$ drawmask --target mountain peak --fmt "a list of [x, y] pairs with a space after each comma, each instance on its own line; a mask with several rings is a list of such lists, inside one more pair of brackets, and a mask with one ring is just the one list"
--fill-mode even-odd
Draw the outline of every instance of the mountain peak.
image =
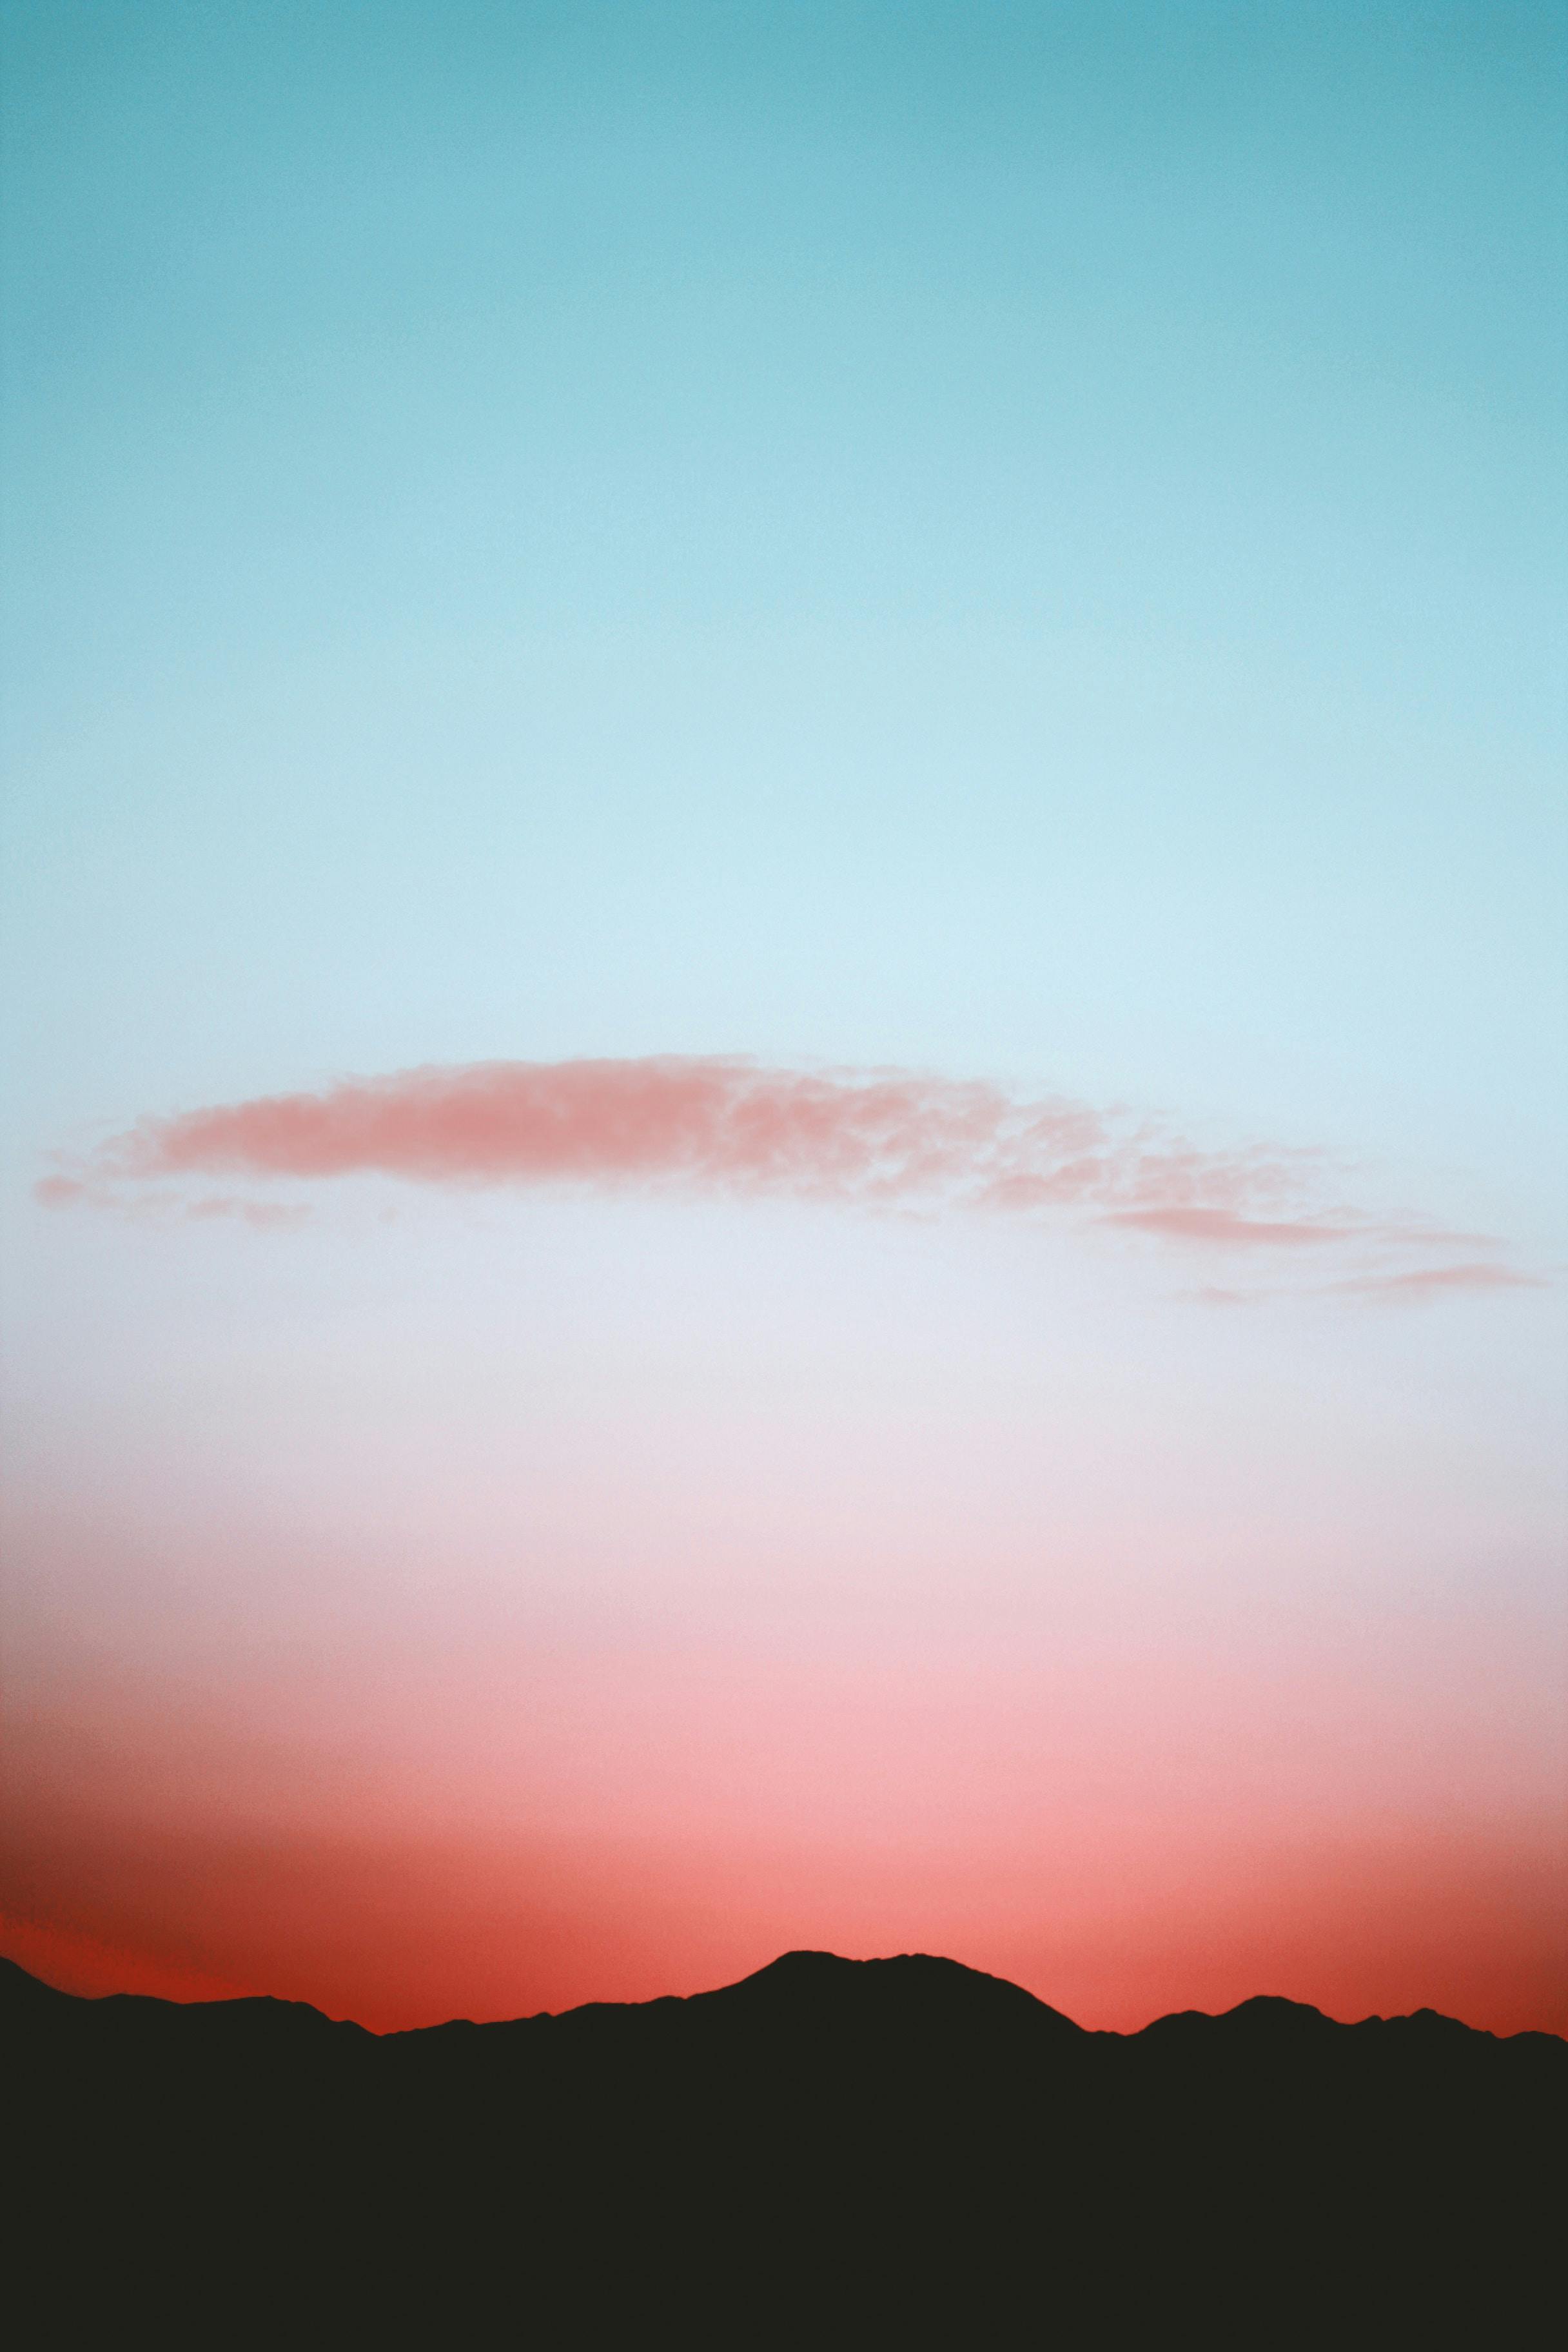
[[926, 2022], [957, 2023], [1014, 2018], [1036, 2026], [1048, 2022], [1077, 2036], [1082, 2030], [1023, 1988], [946, 1958], [917, 1952], [856, 1959], [822, 1950], [796, 1949], [786, 1952], [738, 1982], [696, 1997], [699, 2000], [759, 2007], [816, 2022], [880, 2020], [915, 2030]]

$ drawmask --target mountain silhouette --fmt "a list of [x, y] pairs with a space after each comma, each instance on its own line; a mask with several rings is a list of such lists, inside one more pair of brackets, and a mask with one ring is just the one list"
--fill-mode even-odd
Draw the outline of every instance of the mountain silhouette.
[[27, 2315], [20, 2343], [77, 2347], [131, 2336], [165, 2345], [1525, 2345], [1558, 2299], [1568, 2044], [1544, 2033], [1497, 2038], [1429, 2011], [1344, 2026], [1298, 2002], [1258, 1998], [1217, 2017], [1187, 2011], [1129, 2035], [1088, 2032], [1016, 1986], [930, 1955], [858, 1961], [803, 1950], [717, 1991], [484, 2024], [461, 2021], [381, 2037], [298, 2003], [264, 1999], [184, 2004], [126, 1995], [83, 2000], [0, 1961], [0, 2017], [13, 2148], [21, 2154], [7, 2306]]

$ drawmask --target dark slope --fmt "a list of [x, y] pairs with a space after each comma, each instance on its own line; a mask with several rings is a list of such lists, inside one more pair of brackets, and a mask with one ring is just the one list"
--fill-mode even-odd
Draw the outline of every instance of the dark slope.
[[1173, 2016], [1131, 2037], [1088, 2033], [1015, 1986], [923, 1955], [865, 1963], [795, 1952], [739, 1984], [692, 1998], [376, 2037], [292, 2002], [78, 2001], [0, 1962], [0, 2016], [23, 2179], [12, 2203], [29, 2343], [74, 2345], [127, 2332], [165, 2344], [911, 2343], [1073, 2345], [1529, 2342], [1528, 2297], [1558, 2294], [1551, 2255], [1563, 2200], [1559, 2152], [1568, 2105], [1568, 2045], [1540, 2034], [1499, 2041], [1432, 2014], [1342, 2026], [1295, 2003], [1256, 2000], [1223, 2017]]

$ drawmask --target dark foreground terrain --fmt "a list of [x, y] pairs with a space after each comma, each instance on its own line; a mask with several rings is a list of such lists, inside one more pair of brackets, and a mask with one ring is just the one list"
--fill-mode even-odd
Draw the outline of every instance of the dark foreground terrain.
[[795, 1952], [738, 1985], [688, 1999], [379, 2037], [294, 2003], [76, 2000], [0, 1961], [10, 2145], [21, 2177], [8, 2196], [7, 2307], [23, 2345], [1469, 2345], [1500, 2351], [1561, 2340], [1568, 2043], [1538, 2034], [1500, 2041], [1431, 2013], [1346, 2026], [1280, 2000], [1165, 2019], [1131, 2037], [1088, 2032], [1014, 1986], [925, 1956], [859, 1963]]

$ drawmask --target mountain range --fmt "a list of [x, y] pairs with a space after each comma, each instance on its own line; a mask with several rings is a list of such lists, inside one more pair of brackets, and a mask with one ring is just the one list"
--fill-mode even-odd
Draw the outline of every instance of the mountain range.
[[1429, 2011], [1346, 2025], [1279, 1998], [1164, 2017], [1134, 2035], [1087, 2032], [1017, 1986], [929, 1955], [862, 1961], [794, 1951], [737, 1984], [691, 1997], [378, 2035], [298, 2003], [265, 1999], [184, 2004], [124, 1995], [85, 2000], [0, 1961], [0, 2026], [18, 2179], [9, 2200], [16, 2251], [7, 2298], [29, 2346], [93, 2346], [125, 2335], [166, 2345], [842, 2345], [1462, 2344], [1502, 2347], [1549, 2341], [1561, 2320], [1568, 2042], [1541, 2033], [1499, 2039]]

